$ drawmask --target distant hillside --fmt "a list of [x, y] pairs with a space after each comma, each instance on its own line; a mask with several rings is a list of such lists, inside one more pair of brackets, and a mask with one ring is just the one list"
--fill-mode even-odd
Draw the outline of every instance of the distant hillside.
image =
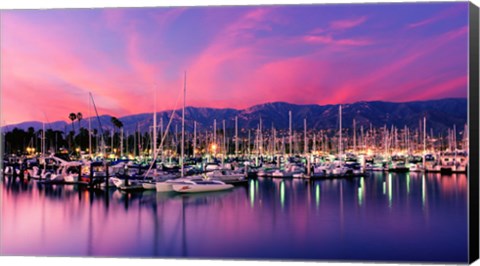
[[[264, 128], [271, 128], [273, 124], [276, 129], [288, 129], [288, 111], [292, 112], [293, 127], [297, 130], [303, 129], [303, 121], [306, 117], [308, 129], [329, 129], [338, 128], [339, 105], [300, 105], [281, 102], [256, 105], [243, 110], [187, 107], [185, 116], [186, 120], [186, 130], [191, 131], [196, 120], [198, 130], [213, 129], [214, 119], [217, 119], [217, 129], [223, 128], [222, 121], [226, 120], [226, 127], [231, 130], [234, 126], [235, 116], [238, 116], [239, 129], [257, 128], [261, 117]], [[420, 120], [427, 116], [427, 127], [436, 131], [444, 131], [454, 125], [461, 128], [467, 121], [467, 99], [462, 98], [397, 103], [379, 101], [365, 102], [358, 102], [350, 104], [342, 104], [342, 123], [345, 128], [353, 127], [353, 122], [355, 118], [357, 127], [369, 127], [371, 123], [373, 127], [389, 126], [418, 128]], [[153, 124], [153, 113], [126, 116], [118, 119], [123, 122], [125, 131], [132, 132], [137, 128], [143, 132], [147, 131]], [[92, 117], [92, 128], [99, 128], [99, 120], [104, 130], [109, 130], [113, 127], [109, 116], [105, 115], [98, 118]], [[16, 127], [26, 130], [29, 126], [40, 130], [43, 123], [35, 121], [6, 126], [7, 131]], [[71, 124], [61, 121], [46, 124], [46, 129], [63, 130], [71, 131]], [[175, 111], [170, 131], [181, 130], [181, 109]], [[173, 111], [158, 112], [158, 126], [163, 119], [163, 126], [166, 127]], [[82, 128], [88, 126], [88, 118], [84, 118], [81, 123]], [[79, 123], [75, 122], [76, 129]]]

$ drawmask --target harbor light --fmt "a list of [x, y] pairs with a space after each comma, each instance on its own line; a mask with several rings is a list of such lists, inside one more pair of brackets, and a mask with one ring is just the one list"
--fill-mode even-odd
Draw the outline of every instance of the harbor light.
[[35, 152], [35, 148], [31, 147], [27, 147], [26, 150], [28, 154], [34, 154]]
[[216, 153], [217, 147], [217, 145], [215, 144], [211, 144], [210, 148], [213, 153]]

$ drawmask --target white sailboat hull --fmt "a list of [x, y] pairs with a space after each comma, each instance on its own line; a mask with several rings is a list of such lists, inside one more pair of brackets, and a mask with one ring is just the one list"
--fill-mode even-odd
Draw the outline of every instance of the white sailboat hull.
[[143, 184], [142, 182], [142, 187], [146, 190], [156, 190], [156, 183], [144, 182]]
[[233, 188], [233, 185], [225, 184], [212, 184], [208, 185], [196, 184], [175, 184], [173, 185], [172, 186], [174, 191], [182, 193], [193, 193], [210, 192], [227, 190]]
[[174, 191], [171, 183], [163, 182], [157, 182], [155, 185], [157, 193], [158, 192], [170, 192]]

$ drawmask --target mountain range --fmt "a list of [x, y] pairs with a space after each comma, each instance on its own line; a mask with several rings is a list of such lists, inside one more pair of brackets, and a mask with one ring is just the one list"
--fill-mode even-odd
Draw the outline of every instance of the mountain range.
[[[257, 128], [261, 117], [263, 128], [272, 128], [288, 130], [289, 126], [289, 110], [292, 114], [292, 127], [296, 130], [303, 130], [304, 121], [306, 117], [308, 129], [335, 129], [339, 127], [339, 105], [302, 105], [283, 102], [275, 102], [256, 105], [242, 110], [226, 108], [222, 109], [195, 107], [186, 107], [185, 112], [185, 126], [187, 131], [193, 131], [194, 120], [197, 124], [197, 131], [213, 130], [214, 120], [216, 119], [217, 129], [223, 128], [223, 119], [228, 130], [234, 130], [236, 115], [238, 119], [239, 131]], [[400, 103], [380, 101], [362, 101], [349, 104], [342, 104], [342, 127], [351, 129], [355, 118], [357, 128], [370, 126], [377, 127], [388, 126], [417, 128], [424, 115], [427, 119], [427, 128], [432, 129], [436, 132], [443, 132], [455, 125], [460, 129], [467, 123], [467, 116], [468, 102], [466, 98], [448, 98], [436, 100], [405, 102]], [[133, 132], [137, 129], [144, 132], [150, 129], [153, 125], [153, 113], [143, 113], [118, 118], [123, 123], [125, 132]], [[164, 129], [173, 113], [170, 132], [181, 131], [182, 109], [174, 111], [170, 110], [157, 113], [158, 125], [163, 121]], [[92, 128], [99, 128], [100, 123], [104, 130], [110, 131], [113, 127], [110, 116], [106, 115], [91, 118]], [[42, 122], [32, 121], [18, 124], [5, 126], [4, 130], [9, 131], [16, 127], [25, 130], [32, 126], [35, 130], [42, 129]], [[46, 124], [46, 129], [66, 131], [71, 131], [71, 124], [64, 121], [58, 121]], [[88, 127], [88, 118], [84, 118], [81, 122], [80, 127]], [[79, 125], [77, 120], [74, 126], [78, 130]]]

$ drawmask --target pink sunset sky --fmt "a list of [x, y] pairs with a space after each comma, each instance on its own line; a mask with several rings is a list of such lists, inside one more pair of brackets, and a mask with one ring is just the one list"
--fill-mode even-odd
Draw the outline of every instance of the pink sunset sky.
[[450, 3], [346, 4], [283, 6], [209, 7], [77, 9], [1, 11], [1, 73], [2, 123], [11, 124], [27, 121], [67, 121], [69, 112], [81, 112], [88, 117], [88, 92], [92, 92], [100, 114], [107, 114], [119, 117], [132, 114], [152, 112], [154, 108], [154, 90], [157, 90], [157, 111], [181, 107], [181, 93], [183, 85], [183, 72], [187, 71], [187, 106], [242, 109], [256, 104], [279, 101], [301, 104], [332, 104], [376, 100], [399, 102], [457, 97], [467, 97], [468, 53], [468, 2]]

